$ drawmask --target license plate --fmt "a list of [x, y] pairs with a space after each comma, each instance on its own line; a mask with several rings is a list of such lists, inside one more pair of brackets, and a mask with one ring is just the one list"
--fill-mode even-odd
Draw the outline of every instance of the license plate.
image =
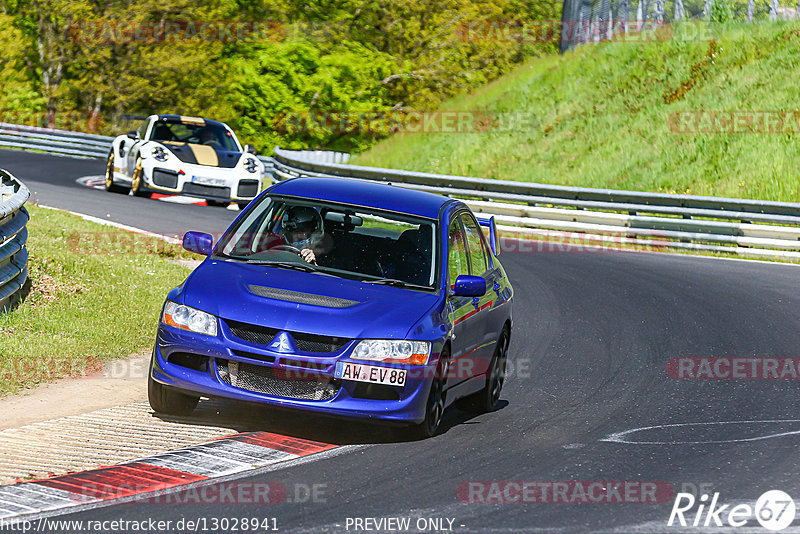
[[223, 179], [217, 178], [212, 178], [200, 176], [192, 176], [192, 182], [198, 184], [202, 185], [215, 186], [225, 186], [227, 182]]
[[346, 362], [337, 362], [335, 369], [335, 378], [364, 382], [396, 386], [402, 386], [405, 384], [407, 371], [402, 369], [365, 365]]

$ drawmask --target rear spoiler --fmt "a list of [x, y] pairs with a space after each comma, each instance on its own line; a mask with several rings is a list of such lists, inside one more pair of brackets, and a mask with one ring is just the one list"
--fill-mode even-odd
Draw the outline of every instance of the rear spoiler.
[[494, 215], [488, 218], [475, 217], [481, 226], [489, 227], [489, 237], [490, 247], [492, 251], [493, 255], [497, 256], [499, 254], [498, 243], [498, 238]]

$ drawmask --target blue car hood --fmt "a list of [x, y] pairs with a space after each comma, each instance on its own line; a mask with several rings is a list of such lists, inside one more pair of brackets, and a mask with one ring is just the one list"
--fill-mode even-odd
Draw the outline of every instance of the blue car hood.
[[[290, 331], [349, 338], [377, 338], [400, 339], [405, 338], [409, 330], [439, 299], [438, 294], [367, 283], [314, 273], [308, 273], [278, 268], [215, 260], [208, 260], [195, 270], [186, 283], [183, 290], [185, 304], [225, 319]], [[298, 302], [320, 296], [349, 300], [356, 303], [335, 302], [339, 307], [330, 307]], [[270, 289], [284, 290], [303, 293], [297, 297], [282, 295], [285, 300], [256, 295], [253, 287], [259, 293], [269, 293]]]

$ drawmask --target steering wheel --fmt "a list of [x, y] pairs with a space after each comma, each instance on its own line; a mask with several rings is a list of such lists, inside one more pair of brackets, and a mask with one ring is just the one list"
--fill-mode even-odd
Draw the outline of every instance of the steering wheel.
[[299, 249], [293, 246], [286, 244], [281, 244], [270, 248], [273, 250], [285, 250], [291, 252], [292, 252], [298, 255], [302, 255], [302, 251]]

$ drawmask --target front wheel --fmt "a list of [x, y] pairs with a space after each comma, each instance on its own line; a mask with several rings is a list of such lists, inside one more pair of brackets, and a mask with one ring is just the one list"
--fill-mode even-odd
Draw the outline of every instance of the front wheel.
[[432, 380], [431, 387], [427, 400], [425, 417], [422, 423], [412, 427], [409, 431], [410, 437], [414, 439], [424, 439], [429, 438], [435, 435], [439, 428], [442, 420], [445, 407], [446, 397], [446, 381], [449, 370], [449, 353], [443, 352], [440, 357], [435, 376]]
[[493, 411], [500, 397], [506, 374], [509, 337], [508, 331], [504, 329], [497, 343], [495, 351], [490, 364], [485, 387], [480, 391], [474, 394], [456, 401], [456, 407], [463, 411], [474, 413], [481, 413]]
[[115, 184], [113, 179], [114, 173], [114, 163], [115, 157], [113, 149], [112, 149], [109, 154], [107, 161], [106, 171], [105, 176], [105, 187], [106, 191], [114, 193], [127, 193], [127, 188], [119, 185]]
[[237, 202], [237, 204], [239, 208], [240, 211], [244, 211], [245, 209], [249, 204], [249, 202]]
[[206, 199], [206, 202], [208, 206], [217, 207], [227, 207], [230, 203], [230, 201], [225, 200], [225, 201]]
[[142, 165], [141, 157], [137, 157], [136, 164], [133, 174], [131, 188], [134, 196], [146, 198], [151, 198], [152, 193], [144, 190], [144, 175]]
[[199, 397], [185, 394], [172, 390], [161, 384], [149, 376], [148, 379], [148, 398], [150, 406], [155, 412], [169, 415], [182, 416], [188, 415], [192, 413], [196, 407], [199, 401]]

